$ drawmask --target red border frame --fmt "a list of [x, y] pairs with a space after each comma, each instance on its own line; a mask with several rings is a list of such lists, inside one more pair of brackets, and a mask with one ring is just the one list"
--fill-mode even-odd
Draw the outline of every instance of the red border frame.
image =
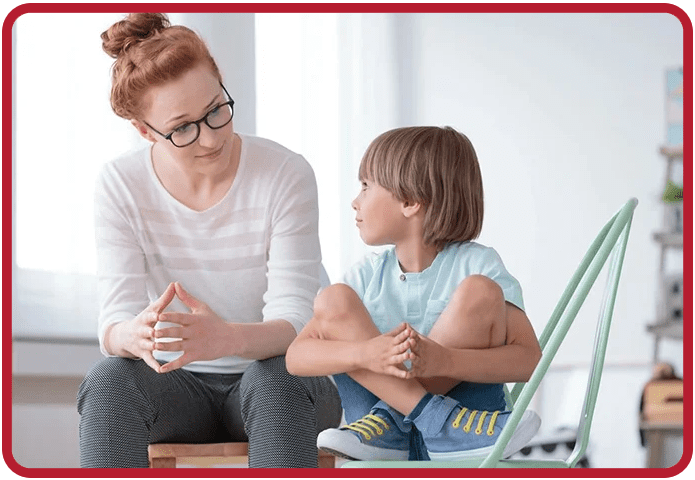
[[[26, 13], [76, 13], [150, 11], [185, 12], [255, 12], [259, 11], [288, 12], [374, 12], [515, 13], [668, 13], [678, 18], [683, 27], [684, 56], [683, 61], [684, 95], [684, 287], [684, 389], [684, 432], [683, 457], [675, 466], [663, 469], [633, 468], [597, 468], [588, 470], [574, 469], [562, 471], [562, 477], [603, 477], [638, 478], [671, 477], [683, 472], [691, 461], [693, 450], [693, 400], [692, 396], [693, 336], [692, 326], [693, 314], [693, 201], [692, 197], [693, 159], [693, 26], [687, 14], [676, 5], [660, 3], [627, 3], [583, 4], [541, 3], [523, 4], [509, 3], [487, 4], [408, 3], [402, 4], [330, 4], [242, 3], [238, 4], [150, 3], [133, 4], [105, 3], [29, 3], [13, 8], [5, 19], [2, 28], [2, 96], [4, 108], [2, 114], [2, 173], [3, 281], [2, 296], [4, 300], [12, 298], [12, 196], [12, 66], [12, 27], [17, 18]], [[334, 470], [252, 469], [208, 469], [203, 476], [198, 469], [163, 470], [111, 469], [102, 471], [78, 469], [25, 468], [17, 463], [12, 454], [11, 426], [12, 422], [12, 323], [12, 301], [3, 301], [2, 350], [2, 454], [7, 465], [15, 473], [26, 478], [167, 477], [298, 477], [332, 477], [460, 477], [462, 472], [457, 469], [338, 469]], [[559, 470], [521, 469], [504, 469], [504, 477], [552, 478], [558, 476]], [[476, 470], [474, 477], [498, 477], [501, 470]]]

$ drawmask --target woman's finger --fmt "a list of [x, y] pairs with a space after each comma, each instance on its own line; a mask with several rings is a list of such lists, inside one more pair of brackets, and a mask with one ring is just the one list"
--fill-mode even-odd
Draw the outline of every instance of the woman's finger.
[[152, 303], [151, 307], [153, 311], [157, 313], [161, 313], [169, 304], [173, 300], [175, 293], [174, 283], [170, 283], [160, 297], [156, 301]]
[[174, 323], [180, 325], [188, 325], [191, 323], [191, 319], [192, 315], [190, 313], [170, 312], [165, 312], [158, 315], [158, 317], [160, 322]]
[[173, 361], [162, 365], [159, 372], [162, 373], [167, 373], [180, 368], [187, 364], [191, 361], [188, 355], [184, 353], [184, 354], [179, 357]]
[[175, 282], [175, 290], [176, 294], [186, 306], [193, 310], [201, 308], [205, 305], [187, 292], [179, 282]]
[[162, 328], [155, 330], [154, 338], [160, 339], [161, 338], [174, 338], [185, 339], [184, 332], [184, 328], [180, 327], [165, 327], [167, 328]]
[[155, 337], [155, 332], [156, 332], [153, 326], [146, 325], [138, 329], [137, 334], [138, 334], [140, 338], [149, 339], [154, 339]]
[[157, 373], [161, 373], [160, 370], [161, 367], [159, 363], [153, 356], [150, 352], [144, 352], [144, 353], [141, 358], [149, 366]]
[[138, 342], [138, 347], [139, 347], [141, 351], [151, 353], [155, 348], [155, 343], [153, 340], [144, 338]]
[[160, 351], [183, 351], [184, 349], [182, 341], [174, 341], [170, 342], [159, 342], [155, 343], [155, 350]]
[[139, 315], [139, 319], [137, 321], [144, 325], [149, 327], [153, 327], [158, 321], [158, 313], [151, 311], [145, 311]]

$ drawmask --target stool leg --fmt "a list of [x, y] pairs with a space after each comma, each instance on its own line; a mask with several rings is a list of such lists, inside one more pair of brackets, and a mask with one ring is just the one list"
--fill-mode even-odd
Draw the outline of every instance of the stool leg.
[[172, 457], [163, 457], [161, 458], [152, 458], [150, 461], [150, 468], [176, 468], [176, 458]]
[[322, 454], [320, 453], [318, 457], [318, 468], [335, 468], [335, 456]]

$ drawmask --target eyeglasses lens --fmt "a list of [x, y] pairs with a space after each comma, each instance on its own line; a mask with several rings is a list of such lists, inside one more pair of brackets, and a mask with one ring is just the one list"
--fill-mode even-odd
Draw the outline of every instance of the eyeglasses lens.
[[[196, 123], [190, 123], [180, 127], [173, 132], [171, 136], [172, 142], [177, 146], [181, 147], [189, 145], [196, 141], [200, 133], [200, 125]], [[210, 128], [215, 129], [220, 128], [226, 125], [231, 121], [233, 114], [232, 106], [227, 103], [216, 108], [208, 113], [204, 120]]]

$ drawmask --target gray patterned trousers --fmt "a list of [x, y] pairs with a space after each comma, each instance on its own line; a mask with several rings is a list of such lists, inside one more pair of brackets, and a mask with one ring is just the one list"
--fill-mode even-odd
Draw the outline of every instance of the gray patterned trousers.
[[144, 361], [110, 357], [101, 360], [89, 372], [79, 388], [77, 405], [80, 416], [80, 459], [82, 468], [101, 468], [148, 467], [147, 446], [151, 443], [210, 443], [234, 441], [249, 441], [249, 467], [317, 467], [316, 436], [324, 429], [338, 426], [341, 415], [340, 398], [334, 385], [325, 377], [295, 377], [286, 372], [284, 355], [252, 363], [243, 374], [214, 374], [196, 373], [181, 369], [165, 374], [157, 374]]

